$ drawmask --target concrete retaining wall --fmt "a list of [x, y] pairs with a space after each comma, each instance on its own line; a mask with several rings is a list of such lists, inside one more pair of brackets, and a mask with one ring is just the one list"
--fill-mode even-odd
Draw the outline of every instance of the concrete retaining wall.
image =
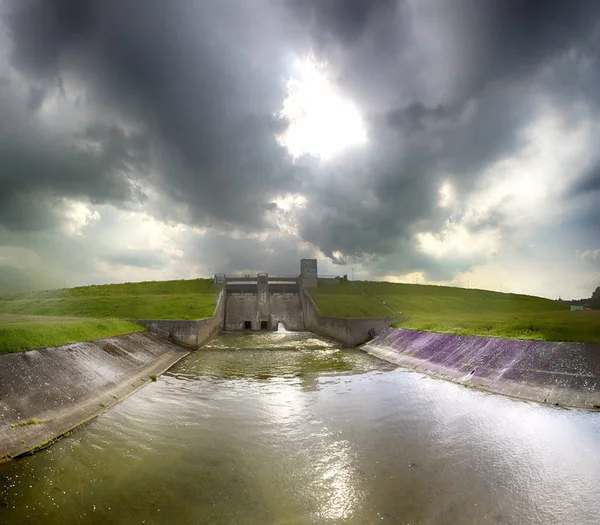
[[194, 349], [198, 348], [220, 333], [224, 325], [225, 301], [225, 294], [222, 290], [217, 298], [217, 303], [213, 317], [199, 320], [136, 320], [150, 331], [168, 340], [188, 348]]
[[600, 344], [516, 340], [470, 336], [462, 336], [394, 329], [389, 329], [361, 348], [369, 353], [391, 362], [424, 373], [495, 393], [549, 404], [588, 409], [600, 406]]
[[[49, 444], [54, 440], [104, 411], [149, 382], [151, 374], [160, 374], [186, 355], [187, 351], [152, 334], [137, 333], [116, 337], [0, 356], [0, 462], [33, 451]], [[18, 425], [33, 419], [42, 423]]]
[[301, 297], [304, 315], [304, 323], [306, 329], [315, 333], [343, 343], [345, 346], [353, 347], [366, 341], [373, 338], [374, 334], [378, 333], [389, 328], [395, 320], [395, 317], [383, 318], [356, 318], [352, 319], [328, 317], [320, 315], [312, 298], [307, 292], [302, 290]]

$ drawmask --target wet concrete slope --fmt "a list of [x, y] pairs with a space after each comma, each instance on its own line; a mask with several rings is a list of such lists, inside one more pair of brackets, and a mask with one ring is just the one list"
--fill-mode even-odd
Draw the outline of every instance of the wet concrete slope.
[[162, 373], [186, 355], [187, 351], [152, 334], [138, 333], [111, 338], [0, 356], [0, 462], [38, 449], [109, 408], [150, 381], [150, 375]]
[[600, 344], [515, 340], [469, 336], [462, 336], [394, 329], [389, 329], [361, 348], [367, 352], [389, 361], [424, 373], [488, 391], [549, 404], [589, 409], [600, 408]]

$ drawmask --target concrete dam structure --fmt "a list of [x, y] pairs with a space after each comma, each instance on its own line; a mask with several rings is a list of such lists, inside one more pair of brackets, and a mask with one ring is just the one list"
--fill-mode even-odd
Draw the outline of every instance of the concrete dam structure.
[[390, 327], [396, 320], [395, 316], [376, 318], [342, 318], [321, 316], [309, 292], [311, 288], [323, 285], [335, 285], [340, 283], [340, 277], [318, 277], [317, 259], [301, 259], [300, 275], [270, 275], [264, 272], [253, 275], [234, 275], [216, 274], [213, 283], [221, 289], [216, 302], [215, 314], [210, 318], [198, 320], [168, 320], [154, 319], [136, 320], [150, 331], [191, 350], [199, 348], [222, 331], [243, 331], [276, 330], [281, 322], [288, 331], [309, 331], [352, 347], [365, 342], [381, 331]]
[[221, 275], [217, 282], [224, 287], [223, 300], [225, 301], [223, 327], [225, 331], [255, 330], [276, 330], [280, 322], [290, 331], [309, 331], [342, 343], [346, 346], [353, 347], [370, 339], [376, 334], [390, 327], [396, 319], [394, 316], [377, 318], [342, 318], [322, 316], [319, 312], [309, 290], [320, 285], [334, 285], [340, 282], [340, 277], [318, 277], [316, 259], [301, 259], [301, 275], [270, 275], [261, 272], [255, 276], [233, 276]]
[[229, 331], [246, 330], [275, 330], [281, 321], [288, 330], [300, 331], [305, 329], [304, 319], [300, 291], [300, 278], [296, 276], [270, 276], [265, 273], [261, 273], [254, 277], [225, 277], [224, 287], [225, 291], [225, 308], [224, 329]]

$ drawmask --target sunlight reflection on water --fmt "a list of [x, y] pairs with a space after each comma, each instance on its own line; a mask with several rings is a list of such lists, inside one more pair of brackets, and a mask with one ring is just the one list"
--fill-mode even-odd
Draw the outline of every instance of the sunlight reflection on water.
[[341, 349], [310, 334], [259, 333], [250, 335], [224, 334], [175, 366], [170, 372], [85, 427], [39, 454], [0, 466], [0, 524], [17, 523], [241, 523], [262, 524], [399, 522], [429, 524], [600, 524], [600, 502], [596, 496], [600, 480], [600, 418], [598, 414], [557, 409], [486, 394], [396, 368], [357, 350]]

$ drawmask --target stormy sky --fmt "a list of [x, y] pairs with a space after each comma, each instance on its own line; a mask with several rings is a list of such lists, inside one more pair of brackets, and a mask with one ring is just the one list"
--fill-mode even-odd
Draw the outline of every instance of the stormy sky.
[[189, 278], [220, 272], [298, 273], [300, 257], [318, 257], [321, 274], [355, 274], [355, 278], [446, 284], [567, 298], [589, 297], [600, 281], [600, 1], [449, 0], [0, 0], [0, 294], [24, 289], [152, 279]]

